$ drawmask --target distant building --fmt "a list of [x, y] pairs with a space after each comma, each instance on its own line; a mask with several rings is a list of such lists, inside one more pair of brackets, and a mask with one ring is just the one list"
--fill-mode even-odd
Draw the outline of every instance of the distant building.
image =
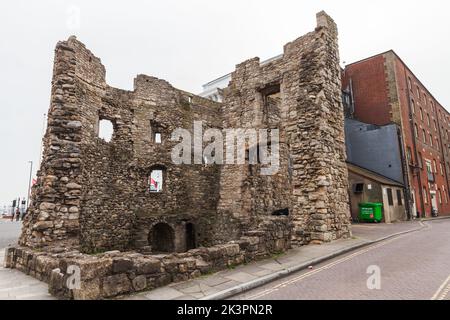
[[231, 73], [230, 73], [203, 85], [203, 92], [199, 94], [199, 96], [218, 102], [222, 102], [223, 100], [222, 90], [227, 87], [229, 83], [231, 80]]
[[387, 223], [407, 220], [409, 216], [404, 199], [406, 198], [404, 181], [407, 168], [403, 167], [400, 131], [396, 124], [381, 126], [367, 124], [351, 119], [346, 119], [345, 124], [347, 157], [349, 176], [349, 189], [351, 213], [354, 221], [358, 221], [359, 203], [383, 203], [383, 221]]
[[347, 161], [353, 164], [377, 173], [398, 183], [404, 184], [405, 177], [402, 159], [402, 153], [398, 126], [394, 124], [382, 126], [367, 124], [351, 119], [345, 119], [345, 125], [346, 139]]
[[[394, 51], [390, 51], [347, 65], [343, 71], [343, 97], [346, 117], [379, 126], [387, 126], [395, 124], [399, 130], [400, 148], [400, 159], [405, 176], [406, 198], [409, 212], [424, 217], [429, 217], [434, 214], [445, 215], [450, 215], [449, 193], [450, 169], [450, 115], [421, 82]], [[379, 160], [379, 168], [371, 167], [379, 173], [395, 171], [399, 174], [398, 163], [388, 170], [384, 166], [388, 157], [393, 158], [393, 154], [383, 153], [384, 156], [373, 159], [360, 159], [374, 166]], [[367, 145], [356, 140], [359, 148], [370, 149], [374, 141], [369, 138], [370, 134], [364, 132], [368, 138]], [[385, 140], [378, 140], [373, 148], [397, 148], [393, 146], [385, 146]], [[399, 154], [396, 150], [395, 155]], [[397, 141], [392, 143], [396, 145]]]
[[374, 172], [350, 163], [348, 163], [349, 180], [350, 190], [350, 203], [352, 219], [355, 221], [359, 221], [359, 204], [364, 203], [379, 203], [383, 204], [383, 221], [387, 223], [402, 221], [407, 220], [406, 205], [404, 198], [405, 190], [404, 185]]
[[[223, 91], [221, 91], [227, 87], [232, 78], [232, 73], [230, 73], [209, 82], [203, 85], [203, 92], [199, 94], [199, 96], [205, 98], [218, 102], [223, 102]], [[276, 56], [261, 62], [261, 66], [267, 65], [269, 63], [282, 58], [283, 54]]]

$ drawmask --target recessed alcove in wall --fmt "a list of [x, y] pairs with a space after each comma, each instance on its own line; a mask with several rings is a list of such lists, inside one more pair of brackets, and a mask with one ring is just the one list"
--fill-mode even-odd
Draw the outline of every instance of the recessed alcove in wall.
[[158, 223], [152, 228], [149, 234], [149, 241], [152, 245], [152, 251], [158, 253], [156, 252], [166, 253], [175, 252], [175, 247], [174, 243], [175, 241], [175, 233], [173, 228], [169, 224], [165, 223]]

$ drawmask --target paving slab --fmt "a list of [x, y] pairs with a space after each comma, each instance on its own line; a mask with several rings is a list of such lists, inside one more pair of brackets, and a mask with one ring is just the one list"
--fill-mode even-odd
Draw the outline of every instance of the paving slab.
[[253, 280], [257, 278], [258, 277], [250, 274], [251, 273], [243, 272], [236, 272], [236, 273], [229, 275], [228, 275], [225, 277], [229, 279], [237, 282], [241, 282], [244, 283]]
[[48, 285], [45, 283], [14, 269], [8, 269], [4, 268], [4, 249], [0, 249], [0, 300], [52, 300], [57, 299], [48, 294]]
[[152, 300], [170, 300], [178, 298], [184, 295], [182, 292], [168, 286], [160, 288], [151, 291], [148, 293], [141, 295], [143, 296], [147, 299]]
[[197, 281], [205, 284], [209, 286], [215, 287], [216, 286], [224, 283], [229, 282], [229, 279], [216, 275], [212, 275], [210, 276], [202, 277], [197, 279]]

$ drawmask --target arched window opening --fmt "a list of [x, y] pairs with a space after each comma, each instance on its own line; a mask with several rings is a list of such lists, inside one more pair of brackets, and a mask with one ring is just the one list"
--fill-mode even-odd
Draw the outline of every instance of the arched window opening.
[[157, 223], [152, 229], [149, 235], [149, 241], [152, 247], [152, 252], [169, 253], [174, 251], [174, 230], [168, 224], [164, 223]]

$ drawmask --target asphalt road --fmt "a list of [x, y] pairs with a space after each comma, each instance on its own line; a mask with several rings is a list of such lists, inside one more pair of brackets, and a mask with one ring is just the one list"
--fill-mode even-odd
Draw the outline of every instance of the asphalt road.
[[22, 224], [21, 222], [11, 222], [10, 220], [6, 220], [0, 219], [0, 249], [7, 247], [10, 244], [14, 244], [16, 243], [19, 236], [21, 230]]
[[347, 254], [313, 267], [313, 269], [303, 271], [232, 298], [236, 300], [275, 300], [279, 299], [296, 300], [424, 300], [434, 299], [439, 300], [450, 300], [450, 220], [439, 220], [425, 223], [425, 229], [376, 244]]

